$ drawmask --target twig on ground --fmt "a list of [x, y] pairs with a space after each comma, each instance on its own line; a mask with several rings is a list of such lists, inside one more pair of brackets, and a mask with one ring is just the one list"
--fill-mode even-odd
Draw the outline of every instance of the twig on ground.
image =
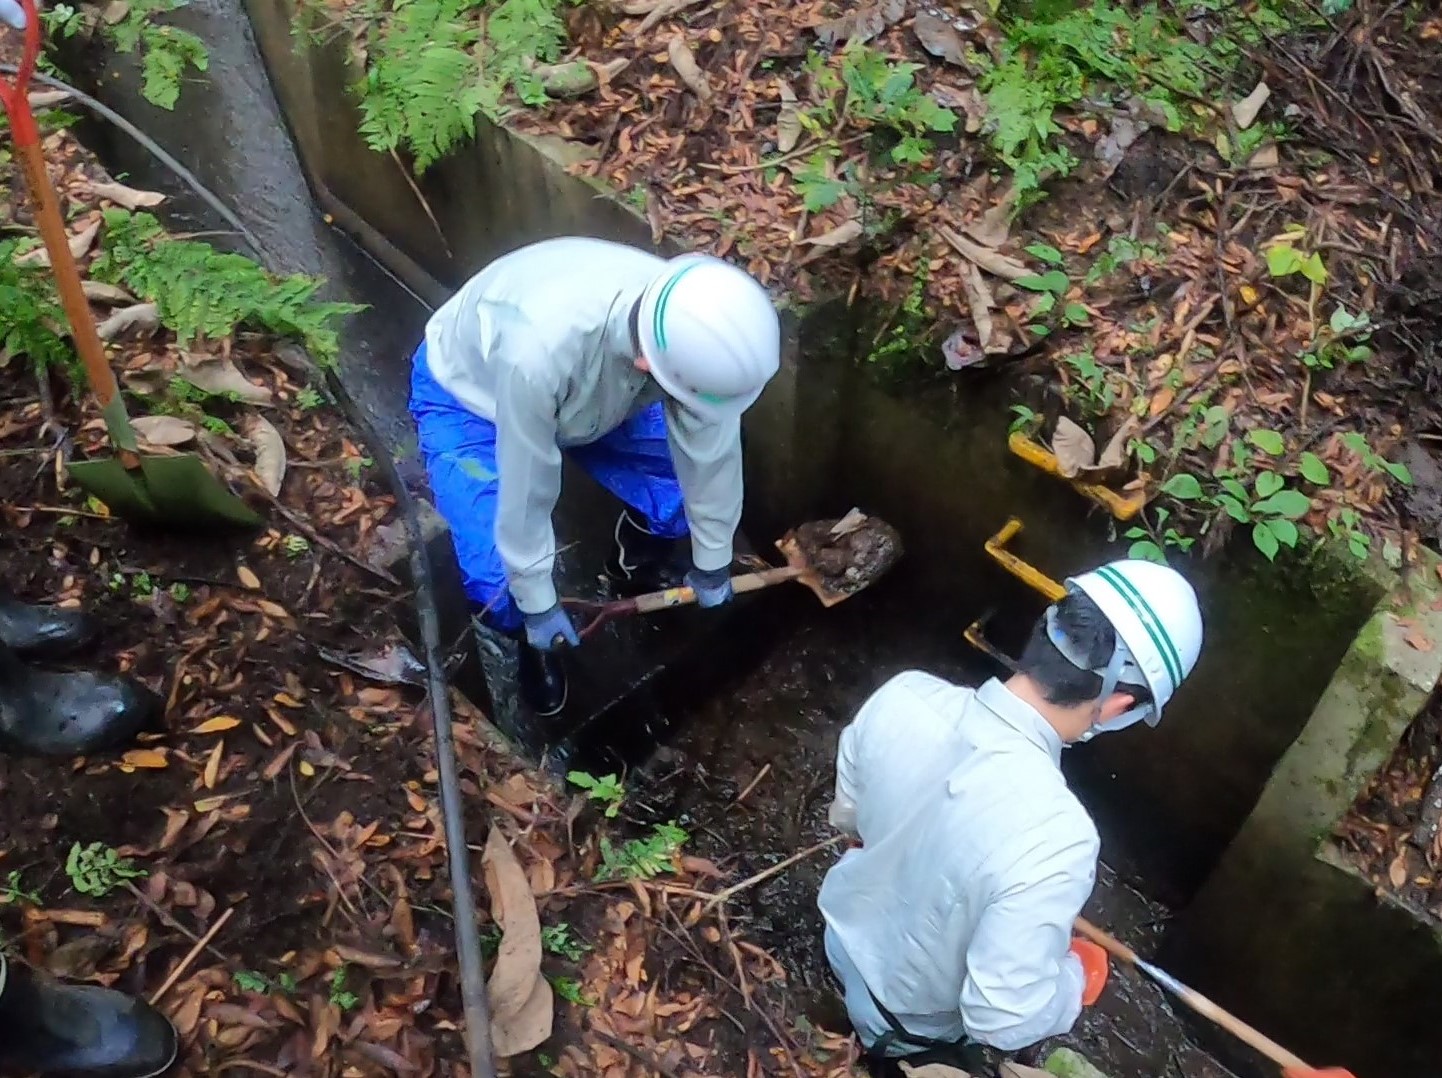
[[[127, 880], [123, 883], [132, 896], [168, 927], [178, 932], [193, 943], [203, 943], [202, 938], [179, 922], [176, 918], [153, 901], [131, 881]], [[206, 948], [212, 956], [227, 966], [234, 964], [230, 958], [213, 946], [207, 943]]]
[[668, 1078], [682, 1078], [677, 1071], [652, 1055], [629, 1043], [597, 1028], [593, 1023], [588, 1028], [588, 1033], [607, 1045], [630, 1056], [644, 1067]]
[[797, 853], [777, 864], [713, 895], [702, 912], [708, 912], [742, 892], [763, 882], [814, 855], [845, 840], [845, 836], [837, 835]]
[[772, 763], [766, 763], [757, 774], [735, 799], [732, 803], [732, 807], [740, 806], [772, 770]]
[[149, 1002], [153, 1007], [165, 996], [170, 989], [189, 968], [201, 951], [205, 949], [235, 912], [235, 907], [229, 907], [220, 915], [212, 926], [195, 944], [176, 966], [168, 977], [150, 998]]

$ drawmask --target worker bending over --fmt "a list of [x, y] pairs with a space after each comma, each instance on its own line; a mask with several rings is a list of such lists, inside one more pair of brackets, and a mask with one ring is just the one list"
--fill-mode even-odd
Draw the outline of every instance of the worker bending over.
[[[1164, 707], [1194, 667], [1202, 645], [1202, 620], [1194, 590], [1176, 570], [1147, 562], [1124, 559], [1067, 581], [1067, 594], [1037, 623], [1013, 677], [969, 690], [916, 670], [897, 675], [873, 694], [841, 735], [831, 823], [860, 840], [829, 872], [819, 893], [828, 959], [844, 988], [848, 1013], [863, 1043], [874, 1056], [896, 1058], [983, 1044], [1009, 1053], [1070, 1030], [1083, 1007], [1098, 999], [1107, 976], [1107, 957], [1099, 946], [1072, 936], [1072, 926], [1094, 886], [1100, 842], [1093, 821], [1066, 784], [1059, 766], [1062, 748], [1142, 722], [1156, 727]], [[1350, 1078], [1346, 1071], [1300, 1071], [1287, 1078]]]
[[[564, 707], [567, 685], [559, 651], [580, 641], [551, 579], [557, 550], [551, 517], [560, 492], [563, 450], [623, 503], [607, 572], [628, 595], [684, 583], [695, 589], [701, 607], [716, 607], [732, 598], [729, 571], [743, 497], [740, 419], [779, 367], [779, 321], [767, 293], [746, 272], [714, 257], [689, 255], [667, 261], [633, 247], [590, 238], [559, 238], [528, 245], [491, 263], [433, 315], [414, 358], [410, 405], [437, 508], [450, 526], [468, 597], [491, 627], [520, 638], [520, 690], [535, 712], [549, 716]], [[690, 535], [691, 558], [683, 574], [669, 575], [675, 541]]]

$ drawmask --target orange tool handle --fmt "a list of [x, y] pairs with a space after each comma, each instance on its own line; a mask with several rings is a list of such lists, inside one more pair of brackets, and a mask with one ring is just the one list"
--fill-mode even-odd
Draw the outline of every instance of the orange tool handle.
[[115, 376], [108, 363], [69, 243], [69, 238], [56, 194], [47, 172], [35, 121], [28, 99], [29, 83], [39, 56], [40, 22], [34, 0], [19, 0], [26, 17], [23, 56], [12, 84], [0, 80], [0, 97], [11, 124], [14, 146], [35, 206], [36, 221], [49, 257], [60, 297], [77, 351], [84, 365], [91, 388], [99, 402], [122, 465], [131, 471], [140, 466], [135, 435], [125, 414]]

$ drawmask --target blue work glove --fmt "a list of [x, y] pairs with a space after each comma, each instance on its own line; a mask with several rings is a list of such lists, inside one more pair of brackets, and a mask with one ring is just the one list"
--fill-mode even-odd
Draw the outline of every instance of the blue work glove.
[[26, 17], [22, 6], [15, 0], [0, 0], [0, 21], [18, 30], [23, 30], [26, 25]]
[[702, 570], [694, 567], [684, 576], [684, 583], [695, 592], [698, 605], [703, 608], [713, 608], [723, 605], [731, 600], [734, 594], [728, 566], [713, 570]]
[[580, 641], [570, 616], [558, 602], [544, 612], [523, 615], [527, 642], [535, 649], [549, 651], [565, 645], [577, 647]]

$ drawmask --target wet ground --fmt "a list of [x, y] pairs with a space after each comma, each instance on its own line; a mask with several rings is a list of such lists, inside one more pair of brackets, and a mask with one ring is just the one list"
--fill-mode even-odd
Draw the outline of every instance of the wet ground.
[[[815, 614], [798, 632], [776, 645], [762, 664], [690, 713], [680, 736], [648, 765], [649, 780], [632, 807], [644, 819], [676, 819], [692, 832], [697, 849], [744, 879], [833, 836], [825, 818], [831, 797], [838, 734], [868, 694], [896, 672], [916, 664], [946, 677], [975, 684], [996, 671], [959, 640], [931, 635], [932, 645], [919, 655], [914, 640], [898, 639], [892, 622], [860, 604]], [[1200, 1050], [1158, 989], [1131, 971], [1115, 969], [1103, 1001], [1086, 1013], [1071, 1037], [1058, 1041], [1077, 1048], [1115, 1078], [1222, 1078], [1232, 1073]], [[821, 879], [837, 855], [829, 848], [745, 892], [731, 903], [733, 918], [784, 964], [813, 1021], [845, 1029], [844, 1012], [831, 989], [821, 942], [823, 923], [814, 901]], [[1104, 862], [1086, 915], [1148, 955], [1164, 930], [1169, 914]]]

